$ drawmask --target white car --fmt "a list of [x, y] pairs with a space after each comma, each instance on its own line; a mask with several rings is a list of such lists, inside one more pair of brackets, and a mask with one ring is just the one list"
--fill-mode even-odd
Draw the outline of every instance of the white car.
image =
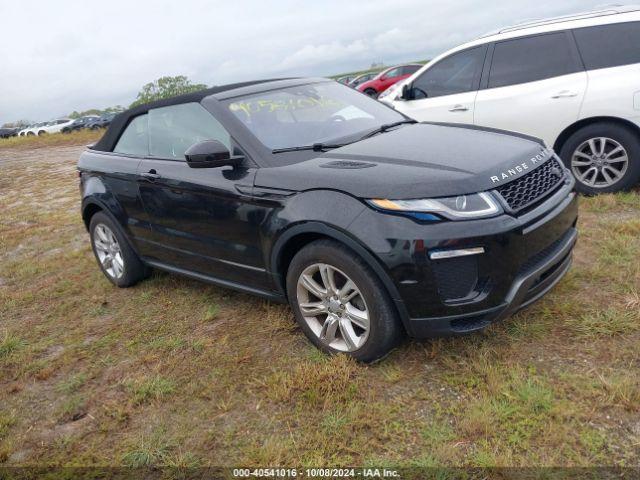
[[558, 153], [577, 179], [577, 189], [588, 194], [616, 191], [633, 187], [640, 178], [640, 6], [620, 7], [523, 24], [501, 30], [455, 48], [438, 57], [400, 84], [384, 93], [379, 99], [416, 120], [466, 124], [515, 131], [541, 138]]
[[71, 125], [73, 123], [73, 119], [64, 118], [46, 122], [39, 123], [32, 127], [30, 127], [19, 132], [19, 136], [27, 136], [48, 134], [61, 132], [61, 130], [67, 126]]
[[30, 125], [23, 129], [19, 131], [18, 135], [21, 136], [32, 136], [37, 134], [38, 129], [45, 126], [49, 122], [42, 122], [36, 124]]

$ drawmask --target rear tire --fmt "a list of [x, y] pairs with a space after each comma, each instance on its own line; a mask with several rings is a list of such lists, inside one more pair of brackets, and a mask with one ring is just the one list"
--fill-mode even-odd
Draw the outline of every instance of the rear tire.
[[561, 148], [560, 155], [567, 168], [571, 169], [576, 181], [576, 189], [580, 192], [587, 195], [596, 195], [602, 193], [610, 193], [630, 189], [640, 181], [640, 135], [636, 132], [629, 128], [615, 123], [602, 122], [586, 126], [571, 135]]
[[366, 88], [363, 93], [373, 98], [377, 98], [378, 97], [378, 93], [375, 89], [371, 88]]
[[140, 259], [131, 247], [119, 225], [103, 212], [96, 212], [91, 219], [89, 229], [92, 249], [100, 268], [109, 281], [118, 287], [125, 288], [135, 284], [149, 275], [149, 269]]
[[329, 354], [344, 353], [361, 362], [373, 362], [387, 355], [402, 339], [404, 333], [395, 308], [382, 282], [368, 265], [352, 251], [339, 243], [331, 240], [318, 240], [307, 245], [294, 256], [288, 269], [286, 282], [288, 298], [297, 322], [310, 341], [319, 349]]

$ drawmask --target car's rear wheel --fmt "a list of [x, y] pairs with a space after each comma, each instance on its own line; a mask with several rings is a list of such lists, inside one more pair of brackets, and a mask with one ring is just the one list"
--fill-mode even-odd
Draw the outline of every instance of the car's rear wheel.
[[613, 123], [596, 123], [583, 128], [576, 132], [566, 141], [561, 150], [561, 156], [566, 166], [570, 168], [576, 180], [576, 186], [577, 190], [588, 195], [614, 192], [628, 189], [634, 186], [640, 178], [640, 136], [630, 129]]
[[297, 322], [313, 344], [327, 353], [345, 353], [360, 361], [369, 362], [382, 358], [394, 348], [402, 338], [403, 332], [395, 308], [384, 287], [377, 276], [366, 263], [353, 252], [340, 244], [330, 240], [321, 240], [311, 243], [297, 253], [290, 264], [287, 275], [287, 294]]
[[377, 98], [378, 94], [378, 93], [375, 89], [371, 88], [366, 88], [363, 93], [373, 98]]
[[35, 133], [33, 132], [27, 132], [27, 134], [25, 135], [30, 136], [35, 136]]
[[47, 132], [42, 130], [38, 132], [38, 136], [39, 136], [43, 135], [47, 133]]
[[130, 246], [121, 229], [109, 216], [102, 212], [98, 212], [91, 217], [90, 226], [91, 245], [98, 264], [108, 280], [118, 287], [128, 287], [133, 285], [148, 276], [148, 268], [142, 262]]

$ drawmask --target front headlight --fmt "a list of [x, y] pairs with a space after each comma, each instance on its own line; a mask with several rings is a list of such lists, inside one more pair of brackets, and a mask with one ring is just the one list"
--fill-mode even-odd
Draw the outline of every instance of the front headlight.
[[[378, 209], [391, 212], [408, 214], [424, 220], [430, 220], [437, 219], [436, 215], [452, 220], [474, 219], [495, 216], [501, 212], [501, 208], [493, 197], [486, 192], [472, 194], [430, 199], [393, 200], [385, 199], [371, 199], [367, 201]], [[435, 217], [429, 219], [429, 214]]]

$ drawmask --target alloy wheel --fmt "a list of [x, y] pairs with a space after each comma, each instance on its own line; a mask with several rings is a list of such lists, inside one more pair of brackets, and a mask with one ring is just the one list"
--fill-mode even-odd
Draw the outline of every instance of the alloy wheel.
[[369, 311], [360, 290], [352, 279], [339, 269], [324, 263], [316, 263], [306, 267], [297, 280], [297, 299], [301, 314], [309, 327], [322, 343], [338, 351], [351, 352], [356, 350], [363, 346], [367, 339], [370, 331], [370, 320]]
[[588, 186], [595, 188], [605, 188], [613, 185], [623, 178], [627, 170], [629, 162], [628, 155], [624, 147], [618, 141], [605, 137], [598, 137], [587, 140], [578, 146], [571, 158], [571, 169], [577, 180]]
[[100, 223], [95, 227], [93, 235], [93, 241], [97, 257], [106, 273], [112, 278], [117, 279], [123, 276], [124, 270], [124, 261], [119, 243], [111, 229], [104, 224]]

